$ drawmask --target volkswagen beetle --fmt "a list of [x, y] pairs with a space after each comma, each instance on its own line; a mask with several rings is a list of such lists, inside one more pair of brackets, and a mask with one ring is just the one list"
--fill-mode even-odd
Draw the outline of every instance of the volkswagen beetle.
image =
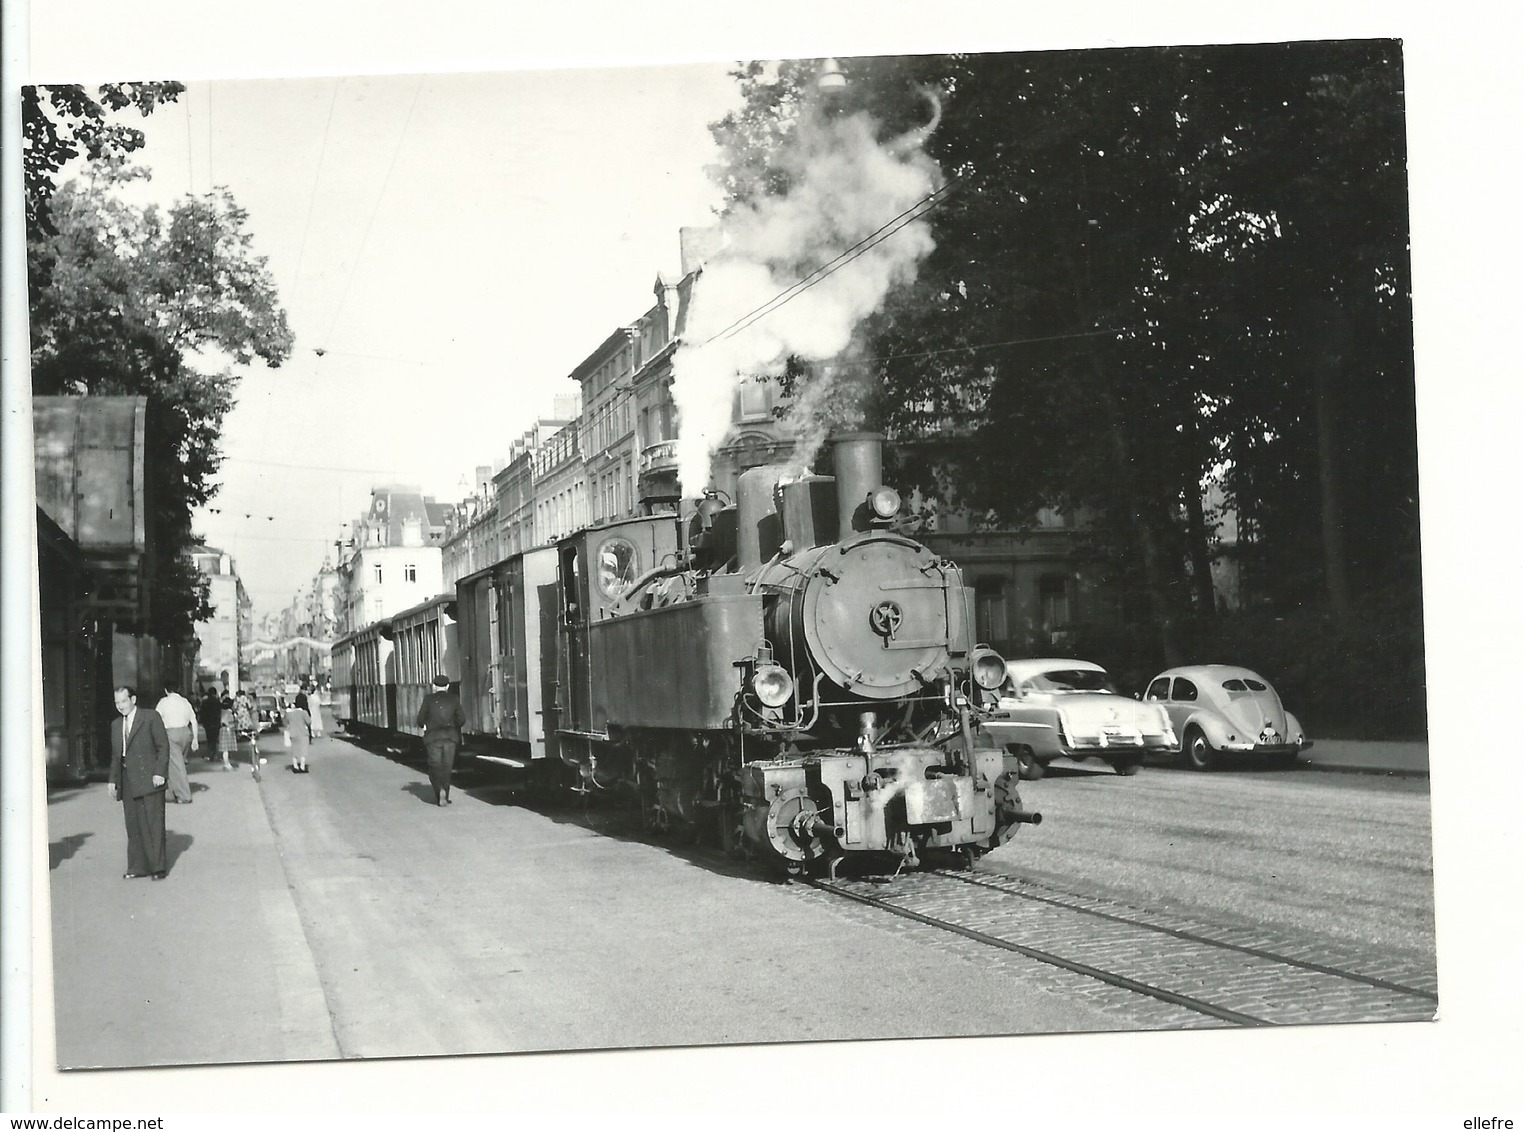
[[1225, 754], [1250, 754], [1264, 756], [1276, 765], [1293, 766], [1301, 752], [1313, 746], [1296, 717], [1287, 711], [1269, 681], [1245, 667], [1209, 664], [1174, 667], [1156, 676], [1148, 686], [1144, 701], [1163, 707], [1181, 738], [1185, 763], [1196, 770], [1208, 770]]
[[1049, 762], [1057, 758], [1104, 760], [1120, 775], [1135, 775], [1148, 754], [1177, 753], [1180, 747], [1167, 712], [1157, 705], [1140, 703], [1120, 692], [1100, 664], [1075, 659], [1030, 659], [1006, 662], [1007, 674], [993, 709], [982, 724], [1007, 753], [1007, 770], [1019, 770], [1023, 778], [1041, 778]]

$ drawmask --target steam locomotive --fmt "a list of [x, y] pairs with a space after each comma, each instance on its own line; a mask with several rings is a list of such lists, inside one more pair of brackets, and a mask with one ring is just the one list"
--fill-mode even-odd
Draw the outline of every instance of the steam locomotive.
[[598, 524], [460, 579], [455, 591], [343, 639], [333, 647], [337, 716], [356, 727], [413, 731], [410, 704], [438, 670], [457, 682], [467, 714], [466, 748], [590, 792], [622, 793], [637, 799], [647, 828], [711, 834], [727, 849], [759, 856], [795, 873], [869, 854], [914, 867], [929, 851], [951, 851], [971, 860], [1041, 817], [1022, 808], [1015, 774], [1004, 772], [1002, 751], [979, 726], [977, 703], [1005, 679], [1004, 660], [972, 640], [972, 599], [956, 566], [900, 532], [900, 495], [881, 481], [881, 437], [857, 432], [831, 440], [834, 476], [791, 476], [783, 465], [764, 465], [741, 473], [734, 502], [708, 495], [687, 522], [668, 514]]

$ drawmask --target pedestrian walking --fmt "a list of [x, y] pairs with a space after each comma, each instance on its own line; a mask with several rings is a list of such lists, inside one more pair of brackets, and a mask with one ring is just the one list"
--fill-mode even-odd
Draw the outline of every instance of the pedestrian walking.
[[153, 708], [138, 707], [135, 689], [125, 685], [114, 689], [114, 701], [119, 717], [111, 726], [112, 758], [109, 776], [111, 796], [123, 803], [129, 861], [124, 879], [152, 876], [155, 880], [164, 878], [167, 870], [164, 793], [167, 781], [170, 745], [162, 720]]
[[206, 761], [212, 761], [219, 749], [222, 711], [220, 699], [214, 689], [206, 688], [198, 706], [198, 716], [205, 734], [206, 742], [204, 757]]
[[236, 730], [239, 741], [247, 737], [251, 744], [251, 766], [257, 768], [258, 748], [258, 733], [253, 697], [245, 691], [239, 691], [234, 700], [234, 711]]
[[308, 712], [308, 701], [305, 694], [299, 692], [295, 697], [294, 702], [285, 715], [285, 723], [292, 760], [291, 766], [292, 772], [304, 774], [308, 773], [308, 757], [312, 733], [311, 718]]
[[225, 770], [232, 771], [231, 757], [236, 754], [238, 739], [236, 719], [236, 706], [232, 697], [224, 693], [219, 700], [220, 717], [218, 750]]
[[319, 698], [318, 690], [315, 686], [307, 692], [307, 707], [311, 722], [311, 733], [314, 739], [324, 735], [324, 727], [322, 707]]
[[191, 703], [179, 694], [173, 681], [164, 684], [164, 695], [154, 708], [164, 725], [170, 747], [166, 803], [187, 805], [193, 801], [186, 764], [188, 752], [198, 749], [197, 718]]
[[441, 673], [433, 678], [434, 691], [426, 696], [417, 716], [416, 725], [423, 728], [429, 768], [429, 775], [437, 807], [450, 804], [451, 772], [461, 736], [460, 730], [465, 722], [465, 715], [459, 695], [449, 689], [449, 679]]

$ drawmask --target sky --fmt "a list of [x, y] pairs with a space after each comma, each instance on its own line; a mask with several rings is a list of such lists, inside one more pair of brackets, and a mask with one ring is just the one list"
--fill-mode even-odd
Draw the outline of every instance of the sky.
[[246, 227], [268, 268], [296, 338], [292, 358], [280, 367], [242, 366], [236, 406], [225, 422], [220, 492], [197, 517], [197, 533], [233, 554], [259, 614], [280, 608], [317, 571], [347, 523], [365, 510], [372, 485], [411, 482], [444, 501], [462, 498], [476, 466], [503, 460], [512, 439], [553, 408], [553, 397], [577, 390], [567, 374], [609, 334], [648, 310], [657, 273], [679, 271], [679, 227], [712, 223], [719, 196], [704, 168], [719, 157], [706, 127], [738, 100], [727, 62], [485, 73], [191, 82], [179, 101], [130, 120], [148, 135], [136, 162], [153, 173], [123, 194], [139, 203], [160, 203], [225, 185], [249, 215]]
[[[38, 942], [6, 989], [5, 1041], [34, 1041], [32, 1105], [74, 1111], [151, 1113], [171, 1107], [302, 1111], [386, 1108], [395, 1123], [412, 1109], [510, 1103], [520, 1111], [640, 1107], [684, 1114], [753, 1112], [774, 1098], [756, 1084], [787, 1079], [794, 1111], [838, 1112], [897, 1103], [1005, 1120], [1049, 1116], [1069, 1127], [1460, 1127], [1464, 1116], [1517, 1115], [1519, 902], [1498, 896], [1519, 849], [1511, 783], [1517, 779], [1509, 688], [1520, 686], [1520, 570], [1511, 486], [1519, 481], [1517, 303], [1508, 272], [1519, 260], [1514, 149], [1521, 93], [1516, 10], [1433, 5], [1416, 0], [1289, 0], [1257, 7], [1184, 0], [1144, 5], [1092, 0], [1040, 7], [981, 0], [824, 5], [815, 0], [663, 0], [512, 5], [474, 0], [238, 0], [6, 0], [7, 99], [18, 68], [26, 81], [99, 81], [129, 77], [217, 78], [209, 105], [144, 154], [169, 184], [169, 150], [192, 154], [210, 126], [218, 137], [190, 174], [226, 182], [245, 209], [292, 317], [298, 353], [277, 375], [248, 374], [228, 439], [227, 511], [264, 517], [265, 530], [201, 527], [235, 552], [253, 581], [257, 546], [273, 560], [255, 601], [278, 603], [319, 564], [331, 526], [356, 514], [372, 477], [415, 472], [437, 490], [495, 453], [496, 417], [540, 412], [584, 351], [646, 308], [654, 272], [676, 257], [676, 227], [704, 219], [702, 154], [658, 160], [651, 150], [714, 116], [693, 87], [664, 118], [628, 120], [631, 99], [581, 83], [557, 105], [509, 96], [512, 80], [417, 80], [407, 76], [706, 63], [742, 58], [1400, 36], [1407, 72], [1429, 701], [1442, 1020], [1432, 1026], [1309, 1028], [1221, 1036], [1188, 1034], [784, 1047], [59, 1075], [50, 1065], [46, 813], [40, 775], [11, 746], [40, 745], [35, 637], [18, 628], [34, 595], [22, 552], [30, 543], [30, 444], [13, 442], [26, 408], [24, 289], [13, 214], [7, 215], [4, 493], [4, 811], [7, 956]], [[493, 415], [466, 404], [444, 425], [423, 422], [431, 398], [469, 373], [474, 388], [497, 392]], [[928, 1055], [941, 1066], [938, 1090], [894, 1090]], [[514, 178], [514, 128], [548, 145]], [[571, 198], [574, 223], [551, 224], [551, 209]], [[541, 222], [513, 227], [509, 199]], [[319, 76], [237, 95], [283, 76]], [[402, 75], [370, 84], [328, 75]], [[38, 1029], [26, 1037], [28, 992]], [[255, 542], [267, 533], [310, 541]], [[7, 161], [9, 200], [20, 179]]]

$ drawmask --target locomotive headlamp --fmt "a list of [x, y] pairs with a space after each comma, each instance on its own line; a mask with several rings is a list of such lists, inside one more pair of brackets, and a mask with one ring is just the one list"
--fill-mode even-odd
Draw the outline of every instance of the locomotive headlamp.
[[765, 706], [773, 708], [786, 704], [793, 694], [794, 686], [793, 680], [783, 668], [775, 664], [759, 665], [752, 679], [753, 689], [759, 699]]
[[901, 497], [895, 489], [886, 486], [875, 489], [869, 496], [869, 505], [875, 515], [880, 519], [886, 520], [892, 518], [899, 512], [901, 504]]
[[972, 673], [975, 681], [982, 689], [991, 690], [999, 688], [1006, 678], [1006, 665], [1002, 657], [992, 649], [976, 649], [973, 655], [972, 664]]

